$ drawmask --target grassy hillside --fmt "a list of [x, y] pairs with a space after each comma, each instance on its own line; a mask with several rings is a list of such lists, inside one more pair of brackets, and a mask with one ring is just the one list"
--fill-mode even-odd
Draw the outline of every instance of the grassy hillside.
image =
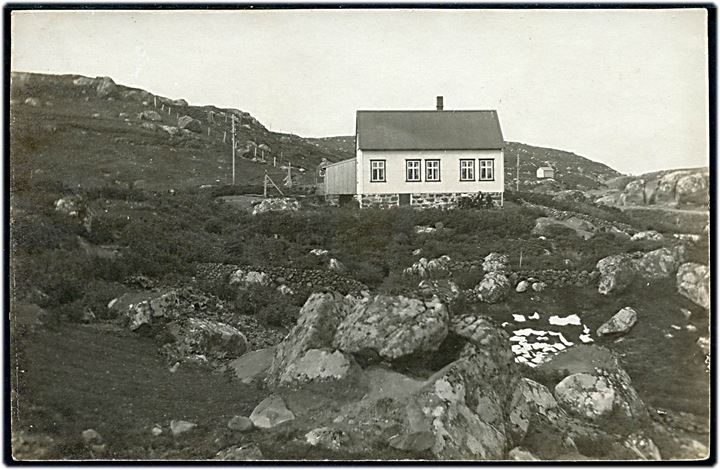
[[[153, 189], [164, 189], [224, 184], [231, 182], [231, 115], [238, 119], [236, 172], [238, 184], [260, 184], [265, 170], [279, 183], [288, 171], [279, 167], [290, 160], [300, 183], [313, 183], [316, 166], [324, 158], [334, 162], [346, 156], [296, 135], [271, 132], [249, 114], [235, 109], [223, 109], [212, 106], [190, 106], [182, 101], [153, 95], [145, 91], [117, 85], [106, 95], [96, 90], [102, 80], [70, 75], [52, 75], [13, 73], [11, 91], [11, 128], [10, 137], [12, 180], [14, 185], [27, 185], [33, 180], [59, 179], [71, 186], [92, 187], [112, 185]], [[201, 132], [171, 129], [178, 126], [178, 118], [186, 115], [200, 121]], [[160, 113], [162, 121], [142, 120], [139, 115], [147, 110]], [[260, 158], [263, 153], [261, 146], [265, 146], [265, 163], [253, 161], [254, 157]], [[278, 166], [273, 168], [273, 156]], [[170, 126], [168, 131], [159, 126]]]

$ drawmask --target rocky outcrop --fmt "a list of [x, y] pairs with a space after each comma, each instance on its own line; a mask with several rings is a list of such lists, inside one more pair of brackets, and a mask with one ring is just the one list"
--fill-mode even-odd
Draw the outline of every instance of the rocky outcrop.
[[487, 273], [496, 272], [506, 272], [509, 262], [509, 257], [506, 255], [494, 252], [492, 252], [485, 257], [482, 266], [483, 270]]
[[647, 240], [654, 241], [662, 241], [664, 238], [662, 234], [654, 230], [648, 230], [646, 231], [642, 231], [638, 232], [631, 237], [631, 241]]
[[295, 211], [299, 210], [300, 206], [299, 202], [297, 200], [290, 198], [267, 198], [269, 199], [264, 199], [258, 204], [254, 206], [252, 214], [255, 215], [268, 212], [287, 211]]
[[667, 278], [672, 276], [676, 271], [680, 263], [679, 263], [677, 254], [667, 248], [663, 248], [646, 253], [640, 258], [635, 263], [638, 274], [644, 278], [649, 280]]
[[103, 77], [99, 79], [98, 84], [96, 88], [97, 96], [100, 98], [105, 98], [113, 96], [117, 93], [118, 88], [114, 81], [108, 77]]
[[678, 292], [700, 306], [709, 309], [710, 305], [710, 275], [708, 266], [695, 263], [685, 263], [679, 267], [676, 277], [676, 283]]
[[158, 121], [162, 121], [162, 117], [157, 111], [151, 110], [146, 110], [138, 114], [138, 119], [143, 120], [158, 122]]
[[280, 396], [276, 395], [271, 395], [256, 406], [250, 416], [250, 419], [256, 428], [267, 429], [275, 427], [281, 424], [295, 419], [294, 414], [288, 409]]
[[435, 273], [446, 272], [450, 269], [451, 263], [451, 257], [444, 255], [434, 259], [429, 260], [425, 258], [421, 258], [411, 266], [405, 269], [403, 273], [407, 274], [416, 275], [422, 278], [428, 277]]
[[499, 271], [486, 273], [480, 283], [472, 290], [478, 299], [487, 303], [495, 303], [504, 299], [510, 291], [511, 286], [509, 281], [503, 272]]
[[622, 195], [621, 196], [620, 201], [622, 205], [645, 205], [647, 201], [645, 190], [646, 181], [643, 179], [638, 179], [632, 181], [627, 184]]
[[266, 286], [270, 284], [270, 277], [265, 273], [260, 271], [239, 269], [231, 274], [229, 281], [230, 285], [237, 285], [246, 287], [250, 285], [261, 285]]
[[178, 123], [177, 127], [181, 129], [186, 129], [192, 132], [199, 133], [203, 133], [203, 127], [201, 122], [189, 116], [185, 115], [178, 118]]
[[427, 301], [400, 296], [378, 295], [371, 299], [358, 303], [340, 323], [333, 343], [334, 347], [345, 352], [356, 353], [366, 350], [373, 350], [381, 357], [387, 360], [393, 360], [419, 353], [437, 350], [447, 334], [449, 321], [447, 309], [438, 299]]
[[635, 261], [627, 255], [620, 254], [618, 255], [612, 255], [602, 259], [596, 265], [597, 269], [600, 273], [600, 278], [598, 290], [601, 294], [606, 295], [613, 292], [622, 292], [633, 282], [637, 275], [637, 267]]
[[429, 280], [426, 279], [421, 281], [418, 286], [418, 288], [423, 295], [431, 296], [435, 295], [443, 301], [443, 302], [448, 303], [456, 299], [460, 294], [460, 290], [456, 283], [449, 279]]
[[676, 195], [676, 199], [678, 203], [704, 204], [708, 204], [709, 200], [708, 187], [707, 181], [704, 175], [699, 173], [695, 173], [689, 175], [683, 176], [678, 179], [675, 189]]
[[290, 332], [283, 342], [279, 344], [266, 378], [267, 384], [274, 385], [311, 381], [320, 378], [336, 378], [337, 373], [330, 377], [322, 377], [321, 367], [312, 368], [316, 365], [321, 365], [320, 361], [313, 364], [312, 360], [319, 360], [326, 364], [332, 364], [333, 370], [346, 370], [350, 363], [340, 354], [335, 354], [332, 347], [336, 332], [342, 320], [349, 315], [350, 311], [356, 305], [356, 300], [344, 297], [336, 293], [316, 293], [309, 298], [301, 309], [297, 323]]
[[605, 323], [598, 328], [597, 335], [601, 336], [623, 334], [628, 333], [637, 321], [637, 313], [632, 307], [625, 307], [619, 311]]
[[169, 323], [166, 329], [175, 341], [162, 347], [173, 359], [180, 360], [194, 355], [217, 358], [233, 358], [241, 356], [247, 349], [247, 341], [244, 335], [234, 327], [218, 322], [195, 318], [186, 318]]

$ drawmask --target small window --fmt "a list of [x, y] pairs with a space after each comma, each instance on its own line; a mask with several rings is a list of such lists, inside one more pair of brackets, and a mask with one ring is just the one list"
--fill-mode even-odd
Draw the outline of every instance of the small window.
[[386, 180], [385, 164], [385, 160], [370, 160], [371, 169], [370, 182], [385, 182]]
[[494, 180], [494, 159], [479, 159], [479, 180], [484, 181], [490, 181]]
[[421, 181], [421, 160], [406, 160], [406, 181], [411, 182], [417, 182]]
[[460, 181], [475, 181], [475, 159], [460, 159]]
[[426, 172], [426, 181], [431, 182], [435, 182], [440, 181], [440, 160], [425, 160]]

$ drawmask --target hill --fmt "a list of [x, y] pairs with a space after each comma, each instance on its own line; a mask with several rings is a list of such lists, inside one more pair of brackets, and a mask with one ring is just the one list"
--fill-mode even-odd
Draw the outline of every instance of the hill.
[[[11, 73], [11, 115], [10, 148], [13, 185], [26, 185], [32, 180], [59, 179], [70, 186], [91, 187], [113, 185], [152, 189], [164, 189], [228, 184], [232, 180], [231, 137], [232, 115], [237, 119], [237, 147], [236, 172], [238, 183], [261, 184], [265, 170], [279, 183], [288, 171], [283, 166], [290, 161], [300, 183], [314, 183], [315, 169], [322, 159], [336, 161], [345, 158], [345, 154], [311, 139], [270, 131], [247, 112], [236, 109], [189, 105], [185, 100], [154, 95], [146, 91], [116, 84], [109, 78], [90, 78], [77, 75], [51, 75], [27, 73]], [[183, 130], [178, 122], [184, 115], [191, 123]]]

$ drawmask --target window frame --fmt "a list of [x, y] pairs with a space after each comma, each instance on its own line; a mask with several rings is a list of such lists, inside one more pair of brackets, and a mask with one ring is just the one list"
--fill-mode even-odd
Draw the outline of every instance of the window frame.
[[[494, 162], [495, 164], [495, 158], [479, 158], [478, 161], [478, 181], [495, 181], [495, 170], [494, 172], [495, 167]], [[490, 162], [491, 178], [483, 178], [482, 172], [483, 168], [483, 162]], [[487, 168], [489, 167], [484, 167]]]
[[[425, 177], [425, 182], [440, 182], [441, 180], [441, 159], [425, 159], [425, 173], [424, 171]], [[429, 178], [428, 167], [428, 163], [432, 163], [430, 162], [437, 162], [437, 179], [431, 179]]]
[[[405, 159], [405, 170], [406, 182], [422, 182], [422, 159]], [[417, 171], [418, 179], [408, 179], [409, 171], [408, 173], [409, 168], [408, 164], [412, 162], [417, 164]]]
[[[473, 158], [466, 159], [462, 158], [464, 159], [460, 159], [460, 169], [459, 173], [460, 181], [465, 182], [472, 182], [477, 181], [476, 176], [475, 159]], [[470, 168], [472, 172], [471, 178], [463, 178], [463, 163], [469, 163], [473, 164]]]
[[[387, 167], [385, 159], [369, 159], [370, 167], [370, 183], [382, 183], [387, 182]], [[374, 168], [373, 167], [373, 163], [382, 163], [382, 179], [373, 179], [374, 174], [373, 172]]]

